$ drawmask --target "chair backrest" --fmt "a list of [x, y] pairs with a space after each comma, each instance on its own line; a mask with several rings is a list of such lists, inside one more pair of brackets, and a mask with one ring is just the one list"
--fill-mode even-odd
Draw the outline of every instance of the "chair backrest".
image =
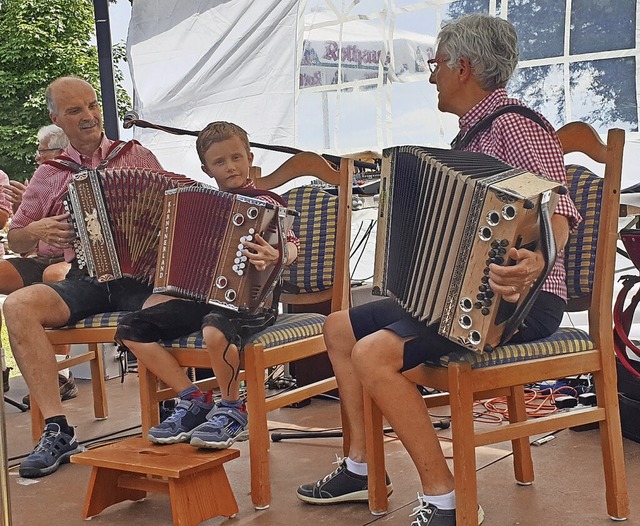
[[[604, 165], [604, 178], [599, 177], [585, 167], [569, 164], [567, 171], [569, 193], [583, 218], [583, 222], [571, 236], [565, 248], [565, 261], [569, 297], [568, 310], [572, 311], [589, 309], [589, 322], [591, 335], [600, 333], [597, 329], [601, 324], [610, 327], [616, 249], [623, 150], [624, 146], [624, 131], [619, 129], [609, 130], [606, 145], [602, 142], [597, 133], [590, 125], [582, 122], [572, 122], [559, 129], [558, 134], [565, 154], [579, 152]], [[598, 283], [598, 287], [593, 287], [593, 283]]]
[[323, 157], [311, 152], [303, 152], [293, 156], [271, 174], [261, 177], [254, 171], [254, 181], [258, 188], [271, 190], [302, 177], [308, 182], [309, 175], [338, 188], [338, 196], [334, 195], [314, 185], [298, 186], [283, 194], [288, 206], [297, 210], [301, 214], [294, 222], [293, 230], [300, 239], [300, 248], [297, 261], [284, 272], [284, 280], [298, 292], [281, 294], [281, 302], [288, 304], [315, 304], [331, 300], [331, 311], [348, 308], [350, 300], [349, 255], [353, 174], [353, 161], [346, 159], [342, 160], [339, 170], [335, 170]]

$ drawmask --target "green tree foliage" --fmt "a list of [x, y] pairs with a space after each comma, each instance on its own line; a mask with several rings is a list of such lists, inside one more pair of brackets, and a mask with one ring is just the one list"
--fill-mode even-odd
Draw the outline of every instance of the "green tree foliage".
[[[98, 57], [96, 45], [93, 4], [91, 0], [1, 0], [0, 8], [0, 166], [12, 179], [23, 180], [31, 175], [35, 167], [33, 157], [37, 142], [35, 135], [40, 127], [50, 123], [44, 95], [46, 87], [51, 81], [60, 76], [73, 75], [86, 79], [100, 92]], [[123, 111], [128, 105], [128, 97], [125, 92], [119, 107]], [[114, 49], [114, 56], [122, 57], [123, 52], [121, 45]], [[122, 77], [120, 71], [116, 69], [116, 80], [118, 84]], [[124, 91], [120, 87], [117, 92], [122, 96]]]

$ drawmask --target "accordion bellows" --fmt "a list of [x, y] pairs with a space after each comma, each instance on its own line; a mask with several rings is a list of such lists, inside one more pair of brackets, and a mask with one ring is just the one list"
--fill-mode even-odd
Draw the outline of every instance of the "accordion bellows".
[[524, 298], [516, 304], [504, 301], [490, 289], [487, 276], [489, 263], [510, 264], [505, 255], [510, 247], [535, 249], [540, 237], [540, 208], [543, 203], [552, 212], [557, 201], [557, 194], [564, 190], [560, 184], [523, 170], [516, 169], [495, 158], [478, 153], [413, 146], [400, 146], [384, 150], [374, 276], [374, 294], [391, 296], [412, 316], [428, 325], [439, 323], [440, 334], [473, 351], [484, 352], [499, 344], [506, 324]]

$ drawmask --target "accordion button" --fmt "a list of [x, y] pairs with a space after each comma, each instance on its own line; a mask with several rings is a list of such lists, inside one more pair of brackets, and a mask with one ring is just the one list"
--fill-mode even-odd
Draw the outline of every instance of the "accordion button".
[[492, 258], [493, 257], [494, 257], [499, 253], [495, 250], [493, 249], [488, 252], [488, 256]]
[[496, 257], [495, 259], [494, 257], [494, 262], [499, 265], [503, 264], [504, 262], [504, 258], [502, 257]]
[[254, 233], [255, 235], [255, 230], [254, 228], [250, 228], [249, 230], [249, 234], [253, 235]]
[[506, 239], [504, 239], [500, 241], [500, 245], [503, 247], [507, 247], [509, 245], [509, 241]]
[[482, 315], [486, 315], [485, 316], [490, 314], [490, 309], [485, 307], [481, 311]]
[[491, 299], [485, 299], [482, 303], [484, 307], [490, 307], [493, 303]]
[[487, 299], [488, 298], [493, 298], [495, 294], [493, 290], [489, 289], [484, 293]]
[[479, 301], [477, 301], [474, 305], [475, 308], [477, 309], [481, 309], [483, 306], [483, 302]]
[[476, 299], [482, 301], [485, 299], [485, 295], [482, 293], [480, 293], [476, 295]]

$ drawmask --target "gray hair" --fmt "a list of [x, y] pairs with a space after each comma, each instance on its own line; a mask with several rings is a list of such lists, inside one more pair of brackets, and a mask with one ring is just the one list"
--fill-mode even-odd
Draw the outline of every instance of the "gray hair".
[[485, 14], [473, 14], [463, 16], [444, 25], [437, 38], [440, 51], [448, 58], [447, 63], [450, 67], [456, 67], [462, 58], [468, 59], [474, 74], [479, 81], [483, 89], [490, 91], [505, 87], [512, 75], [518, 63], [518, 43], [516, 31], [511, 23], [503, 19]]
[[37, 138], [40, 143], [47, 141], [47, 147], [51, 149], [65, 149], [69, 144], [69, 139], [63, 130], [55, 124], [51, 124], [40, 128], [37, 133]]

